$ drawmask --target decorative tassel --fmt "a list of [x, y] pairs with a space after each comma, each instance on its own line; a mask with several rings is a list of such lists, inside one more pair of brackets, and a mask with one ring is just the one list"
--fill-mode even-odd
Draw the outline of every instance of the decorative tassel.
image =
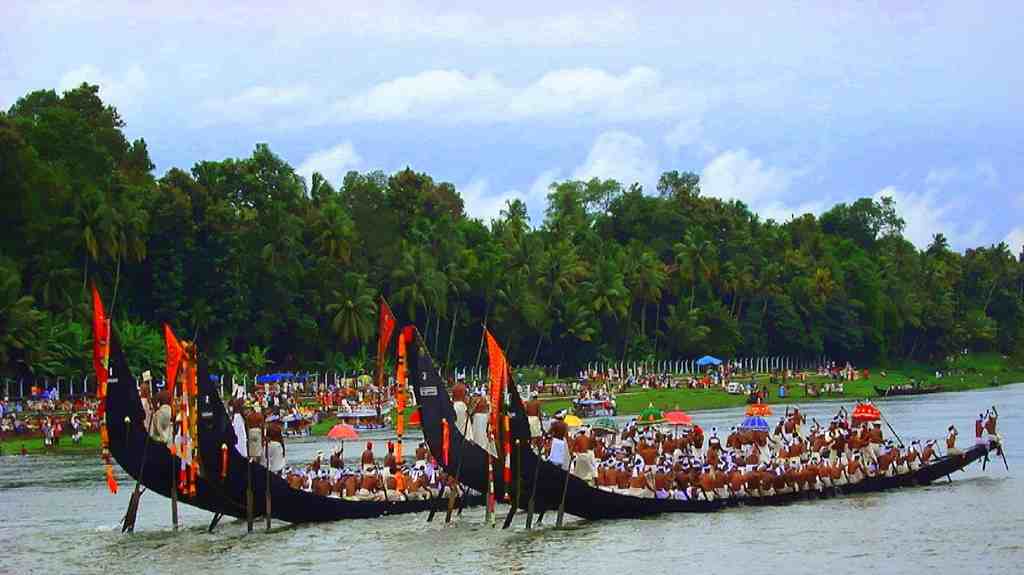
[[105, 467], [106, 467], [106, 481], [109, 491], [113, 494], [117, 494], [118, 490], [118, 484], [114, 475], [112, 465], [108, 463]]
[[228, 446], [222, 442], [221, 451], [221, 458], [220, 475], [221, 481], [225, 481], [228, 470]]
[[510, 422], [510, 417], [506, 414], [503, 419], [504, 429], [504, 451], [505, 455], [503, 473], [503, 478], [505, 489], [505, 500], [509, 499], [510, 489], [512, 481], [511, 458], [511, 445]]
[[444, 465], [447, 466], [449, 462], [450, 433], [449, 424], [447, 419], [442, 419], [442, 460]]

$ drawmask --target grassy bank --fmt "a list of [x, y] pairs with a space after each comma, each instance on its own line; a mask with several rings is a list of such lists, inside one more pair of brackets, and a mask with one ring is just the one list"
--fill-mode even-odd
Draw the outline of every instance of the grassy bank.
[[100, 438], [98, 432], [85, 434], [79, 444], [75, 445], [67, 435], [62, 436], [58, 448], [48, 448], [44, 446], [42, 437], [22, 438], [7, 434], [0, 441], [0, 455], [19, 455], [23, 446], [30, 455], [45, 454], [58, 454], [62, 455], [79, 454], [98, 454], [100, 449]]
[[[1000, 385], [1024, 381], [1024, 369], [1012, 367], [1007, 360], [996, 354], [974, 354], [961, 359], [947, 367], [947, 374], [940, 378], [935, 377], [936, 368], [925, 364], [909, 363], [894, 369], [871, 369], [869, 379], [845, 382], [843, 396], [808, 397], [800, 383], [790, 380], [785, 398], [778, 398], [778, 385], [769, 386], [770, 396], [766, 402], [776, 404], [799, 404], [822, 400], [842, 398], [853, 400], [876, 397], [874, 386], [882, 388], [909, 383], [914, 379], [926, 386], [939, 385], [945, 391], [961, 391], [991, 386], [994, 380]], [[645, 390], [634, 388], [617, 396], [617, 408], [620, 415], [635, 415], [651, 404], [663, 410], [679, 408], [688, 411], [741, 406], [746, 404], [746, 395], [732, 395], [720, 390], [675, 389], [671, 390]], [[543, 401], [544, 409], [548, 413], [571, 406], [568, 398]], [[827, 377], [809, 376], [806, 383], [822, 384], [829, 381]], [[756, 379], [757, 385], [768, 384], [768, 375], [761, 374]], [[749, 382], [749, 376], [741, 379], [742, 384]]]

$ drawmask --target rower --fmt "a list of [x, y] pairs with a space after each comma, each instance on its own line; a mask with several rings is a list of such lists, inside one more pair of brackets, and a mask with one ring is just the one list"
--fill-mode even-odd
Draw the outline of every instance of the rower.
[[470, 415], [465, 401], [467, 393], [467, 388], [462, 382], [458, 382], [453, 387], [451, 391], [454, 412], [456, 417], [455, 421], [457, 430], [466, 436], [466, 438], [472, 440], [472, 428], [466, 424]]
[[947, 455], [961, 455], [962, 451], [956, 447], [957, 431], [954, 425], [949, 425], [948, 431], [946, 439]]
[[233, 409], [232, 426], [236, 438], [235, 449], [242, 457], [248, 457], [248, 435], [246, 429], [246, 422], [244, 416], [244, 401], [241, 399], [234, 399], [231, 404]]
[[593, 442], [584, 429], [577, 431], [577, 435], [573, 442], [572, 450], [575, 455], [576, 463], [574, 467], [573, 474], [585, 481], [592, 482], [596, 474], [595, 465], [595, 460], [593, 448]]
[[426, 444], [421, 442], [417, 447], [415, 451], [415, 468], [425, 469], [428, 455], [428, 450]]
[[394, 474], [397, 469], [397, 462], [394, 451], [395, 448], [393, 443], [390, 440], [387, 444], [387, 454], [384, 461], [384, 470], [389, 474]]
[[975, 428], [976, 444], [980, 444], [984, 442], [982, 437], [984, 429], [984, 421], [985, 417], [983, 414], [979, 414], [976, 420], [975, 424]]
[[285, 450], [281, 424], [274, 422], [268, 426], [267, 437], [268, 467], [272, 473], [279, 474], [284, 468], [286, 463]]
[[247, 451], [253, 462], [258, 464], [262, 462], [263, 456], [263, 439], [262, 428], [264, 421], [263, 415], [257, 411], [253, 410], [245, 418], [247, 430]]
[[984, 424], [985, 429], [989, 439], [994, 439], [999, 443], [1001, 451], [1002, 438], [997, 431], [997, 426], [998, 414], [994, 406], [988, 411]]
[[372, 442], [367, 442], [365, 451], [361, 455], [361, 466], [365, 474], [366, 473], [372, 471], [375, 467], [375, 461], [373, 451], [373, 446]]
[[568, 428], [564, 421], [564, 412], [558, 412], [549, 427], [549, 433], [551, 437], [551, 444], [547, 460], [565, 469], [568, 469], [569, 460], [567, 444], [565, 440]]
[[541, 402], [537, 399], [537, 395], [535, 392], [526, 403], [525, 407], [531, 436], [531, 441], [535, 447], [539, 446], [543, 432], [541, 422], [542, 411], [541, 408]]
[[935, 450], [936, 440], [929, 440], [924, 449], [920, 457], [921, 464], [925, 465], [929, 464], [931, 460], [935, 455]]
[[171, 419], [170, 394], [166, 389], [161, 391], [157, 394], [156, 399], [160, 407], [156, 410], [150, 431], [152, 439], [163, 444], [170, 446], [173, 440], [173, 427]]
[[481, 394], [473, 399], [475, 406], [471, 424], [473, 441], [493, 456], [497, 454], [493, 441], [488, 431], [490, 416], [490, 407], [487, 398]]

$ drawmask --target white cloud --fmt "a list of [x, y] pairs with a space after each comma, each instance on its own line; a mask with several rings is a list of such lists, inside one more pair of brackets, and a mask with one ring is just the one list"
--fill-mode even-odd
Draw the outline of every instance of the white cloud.
[[356, 168], [362, 163], [362, 159], [355, 150], [351, 142], [347, 141], [332, 147], [315, 152], [306, 157], [295, 171], [305, 178], [307, 183], [311, 183], [311, 179], [314, 172], [319, 172], [335, 187], [339, 186], [345, 174], [350, 170]]
[[724, 151], [714, 157], [705, 167], [700, 175], [701, 190], [704, 195], [726, 199], [740, 200], [764, 220], [772, 219], [781, 223], [808, 213], [819, 214], [828, 208], [830, 201], [827, 197], [811, 200], [794, 200], [791, 188], [793, 182], [808, 172], [804, 169], [790, 170], [766, 165], [760, 158], [754, 157], [745, 148]]
[[703, 124], [700, 115], [692, 115], [683, 118], [665, 135], [664, 140], [667, 146], [673, 151], [696, 144], [700, 141], [703, 136]]
[[495, 123], [539, 119], [565, 120], [574, 117], [608, 121], [629, 121], [676, 117], [680, 114], [703, 106], [701, 94], [668, 85], [659, 72], [651, 68], [639, 66], [618, 74], [595, 68], [571, 68], [551, 71], [526, 84], [510, 85], [491, 73], [468, 74], [458, 70], [430, 70], [381, 82], [359, 93], [336, 100], [327, 115], [310, 118], [312, 124], [408, 120], [442, 123]]
[[986, 227], [980, 222], [967, 225], [956, 221], [963, 206], [956, 200], [943, 200], [944, 195], [936, 188], [929, 188], [922, 192], [906, 191], [893, 186], [888, 186], [873, 195], [875, 200], [879, 200], [883, 197], [891, 197], [899, 214], [905, 221], [904, 236], [920, 249], [927, 248], [936, 233], [943, 233], [954, 246], [970, 245], [977, 242]]
[[313, 98], [311, 90], [305, 85], [279, 87], [259, 85], [251, 87], [234, 96], [223, 98], [209, 98], [200, 105], [200, 114], [198, 122], [202, 125], [208, 125], [222, 123], [265, 123], [268, 117], [277, 117], [279, 122], [285, 121], [280, 117], [280, 112], [291, 110], [310, 104]]
[[88, 64], [71, 70], [62, 75], [58, 84], [60, 91], [72, 89], [77, 87], [84, 82], [98, 85], [100, 97], [107, 103], [112, 104], [121, 111], [136, 109], [141, 102], [141, 97], [145, 92], [147, 83], [145, 74], [140, 66], [134, 65], [125, 70], [123, 74], [117, 76], [105, 73], [95, 66]]
[[1011, 252], [1014, 256], [1020, 255], [1024, 249], [1024, 226], [1019, 226], [1012, 229], [1003, 240], [1008, 244]]
[[552, 169], [543, 171], [532, 183], [526, 191], [512, 190], [500, 193], [489, 194], [489, 181], [484, 178], [479, 178], [458, 189], [464, 203], [466, 213], [471, 217], [478, 218], [486, 222], [499, 217], [501, 211], [509, 200], [519, 199], [526, 203], [532, 226], [539, 225], [543, 219], [543, 209], [546, 205], [546, 200], [550, 185], [555, 181], [559, 171]]
[[575, 170], [572, 177], [579, 180], [589, 180], [593, 178], [613, 179], [626, 186], [636, 183], [641, 183], [648, 192], [653, 192], [658, 176], [658, 167], [647, 146], [640, 138], [621, 131], [608, 131], [599, 135], [590, 150], [584, 163]]
[[788, 191], [792, 178], [792, 174], [779, 168], [766, 166], [761, 159], [751, 156], [747, 150], [742, 149], [728, 150], [713, 158], [703, 170], [701, 176], [701, 189], [704, 194], [725, 199], [734, 199], [742, 201], [752, 207], [778, 199]]
[[506, 90], [492, 74], [466, 75], [456, 70], [430, 70], [411, 76], [401, 77], [378, 84], [363, 93], [340, 100], [334, 106], [334, 119], [343, 122], [376, 121], [415, 118], [444, 120], [454, 114], [478, 115], [482, 114], [491, 115], [497, 111]]

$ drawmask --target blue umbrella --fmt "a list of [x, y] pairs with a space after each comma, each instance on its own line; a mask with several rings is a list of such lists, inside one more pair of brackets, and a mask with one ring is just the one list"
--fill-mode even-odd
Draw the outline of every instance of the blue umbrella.
[[719, 365], [723, 362], [721, 360], [712, 356], [706, 355], [695, 361], [696, 365], [701, 367], [709, 365]]
[[770, 427], [766, 420], [757, 416], [751, 416], [745, 418], [739, 426], [740, 429], [768, 432]]

